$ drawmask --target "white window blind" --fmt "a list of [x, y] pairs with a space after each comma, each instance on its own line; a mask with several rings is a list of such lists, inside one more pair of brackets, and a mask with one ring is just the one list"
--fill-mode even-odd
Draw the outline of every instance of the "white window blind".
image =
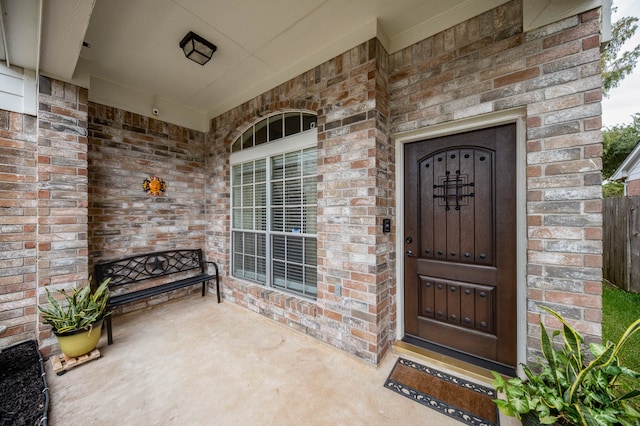
[[307, 149], [278, 155], [271, 158], [271, 183], [272, 193], [271, 210], [272, 274], [274, 286], [315, 297], [317, 292], [317, 274], [316, 267], [317, 251], [316, 228], [317, 206], [317, 155], [316, 148]]
[[238, 277], [245, 278], [266, 284], [266, 241], [267, 183], [266, 160], [262, 159], [233, 166], [232, 171], [232, 195], [233, 205], [232, 209], [233, 247], [233, 274]]

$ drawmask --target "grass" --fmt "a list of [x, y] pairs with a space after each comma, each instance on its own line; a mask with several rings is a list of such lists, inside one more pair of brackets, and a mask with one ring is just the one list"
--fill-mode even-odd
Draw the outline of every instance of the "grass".
[[[605, 282], [603, 285], [603, 318], [602, 322], [603, 334], [603, 342], [609, 341], [617, 342], [619, 338], [631, 323], [640, 318], [640, 294], [626, 292]], [[619, 354], [619, 358], [622, 365], [640, 373], [640, 335], [637, 333], [629, 339]], [[635, 386], [640, 386], [640, 379], [638, 379]]]

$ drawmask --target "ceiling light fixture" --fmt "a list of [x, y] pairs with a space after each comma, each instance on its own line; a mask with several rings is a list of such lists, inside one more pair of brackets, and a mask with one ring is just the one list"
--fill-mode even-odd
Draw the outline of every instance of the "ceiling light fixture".
[[206, 64], [211, 58], [213, 54], [217, 49], [216, 46], [202, 37], [190, 31], [182, 40], [179, 44], [183, 51], [186, 57], [201, 65]]

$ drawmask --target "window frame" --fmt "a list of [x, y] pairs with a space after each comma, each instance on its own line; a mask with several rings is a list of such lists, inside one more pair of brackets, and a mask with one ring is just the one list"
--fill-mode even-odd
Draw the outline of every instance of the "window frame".
[[[285, 111], [272, 114], [255, 122], [246, 128], [232, 143], [230, 149], [231, 153], [236, 153], [248, 149], [252, 149], [262, 145], [272, 143], [288, 137], [303, 133], [316, 128], [317, 122], [317, 118], [316, 114], [306, 111], [297, 110], [293, 111]], [[297, 116], [299, 123], [298, 129], [288, 133], [286, 120]], [[280, 122], [278, 128], [272, 128], [274, 123]], [[279, 130], [280, 135], [276, 134]]]
[[[300, 291], [293, 290], [274, 285], [273, 268], [273, 235], [288, 235], [288, 233], [272, 231], [272, 159], [276, 156], [312, 148], [317, 148], [317, 128], [313, 127], [308, 130], [288, 136], [263, 144], [231, 153], [229, 159], [230, 170], [231, 174], [230, 179], [230, 273], [233, 278], [252, 282], [270, 289], [281, 291], [301, 297], [317, 300], [317, 286], [315, 294], [306, 294]], [[234, 203], [235, 199], [233, 187], [233, 167], [239, 165], [264, 159], [266, 163], [266, 184], [267, 188], [266, 201], [266, 227], [264, 231], [253, 229], [234, 228]], [[266, 266], [264, 283], [254, 279], [234, 275], [235, 266], [234, 237], [235, 232], [263, 234], [266, 242], [265, 253]], [[317, 244], [317, 221], [316, 223], [316, 233], [312, 234], [299, 232], [298, 236], [315, 238]], [[317, 253], [316, 255], [316, 274], [317, 272]]]

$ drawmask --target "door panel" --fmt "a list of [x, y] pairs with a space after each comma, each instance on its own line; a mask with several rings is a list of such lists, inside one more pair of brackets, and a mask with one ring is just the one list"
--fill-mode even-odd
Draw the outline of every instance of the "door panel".
[[510, 367], [516, 365], [516, 313], [515, 124], [427, 140], [405, 145], [405, 277], [405, 328], [407, 335], [422, 341]]

